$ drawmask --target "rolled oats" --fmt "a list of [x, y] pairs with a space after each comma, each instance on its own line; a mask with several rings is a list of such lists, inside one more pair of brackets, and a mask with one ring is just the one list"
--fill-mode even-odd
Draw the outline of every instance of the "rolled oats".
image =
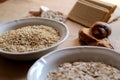
[[55, 70], [49, 73], [46, 79], [47, 80], [120, 80], [120, 70], [117, 69], [108, 65], [98, 62], [74, 62], [72, 63], [65, 63], [59, 66], [58, 69]]

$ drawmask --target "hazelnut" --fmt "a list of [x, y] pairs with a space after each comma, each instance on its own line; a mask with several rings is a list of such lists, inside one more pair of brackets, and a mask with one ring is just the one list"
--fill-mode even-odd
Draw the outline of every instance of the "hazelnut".
[[107, 38], [111, 33], [111, 29], [107, 23], [103, 22], [97, 22], [94, 24], [93, 25], [91, 29], [92, 34], [95, 38], [100, 39]]

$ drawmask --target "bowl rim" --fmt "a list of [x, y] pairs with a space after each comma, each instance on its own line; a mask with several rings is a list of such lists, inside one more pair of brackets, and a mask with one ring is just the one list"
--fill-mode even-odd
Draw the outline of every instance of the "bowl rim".
[[23, 21], [23, 22], [27, 20], [31, 20], [35, 19], [33, 20], [37, 19], [40, 20], [38, 19], [42, 20], [46, 20], [58, 23], [64, 26], [64, 28], [66, 32], [66, 35], [62, 38], [64, 39], [58, 40], [58, 42], [54, 44], [53, 45], [46, 48], [41, 49], [39, 50], [27, 52], [13, 52], [5, 51], [0, 49], [0, 53], [3, 54], [1, 53], [5, 54], [18, 55], [23, 55], [30, 54], [34, 54], [38, 52], [42, 52], [43, 51], [48, 50], [57, 46], [64, 42], [68, 37], [69, 35], [69, 30], [67, 26], [67, 25], [62, 22], [50, 19], [45, 18], [41, 18], [40, 16], [40, 18], [36, 17], [35, 18], [31, 18], [19, 19], [14, 20], [6, 22], [5, 22], [1, 24], [0, 25], [3, 25], [8, 24], [14, 22], [18, 22]]
[[73, 49], [79, 49], [79, 48], [83, 49], [87, 48], [85, 49], [95, 49], [108, 50], [112, 52], [113, 53], [115, 53], [115, 55], [119, 55], [120, 57], [120, 53], [116, 51], [113, 49], [108, 48], [104, 47], [96, 46], [73, 46], [71, 47], [67, 47], [65, 48], [52, 51], [45, 55], [40, 58], [39, 59], [39, 60], [43, 60], [45, 58], [50, 56], [48, 55], [55, 54], [57, 52], [68, 50]]
[[73, 47], [68, 47], [61, 49], [55, 50], [51, 52], [50, 52], [47, 54], [41, 57], [36, 61], [32, 64], [27, 73], [27, 80], [31, 80], [30, 77], [31, 71], [34, 66], [35, 68], [35, 66], [38, 62], [41, 63], [41, 62], [45, 64], [46, 64], [46, 63], [45, 59], [49, 58], [49, 55], [54, 54], [56, 54], [58, 52], [72, 49], [80, 49], [78, 48], [83, 49], [83, 48], [86, 49], [94, 49], [107, 50], [111, 52], [113, 53], [111, 54], [113, 54], [120, 57], [120, 53], [112, 49], [104, 47], [96, 46], [71, 46]]

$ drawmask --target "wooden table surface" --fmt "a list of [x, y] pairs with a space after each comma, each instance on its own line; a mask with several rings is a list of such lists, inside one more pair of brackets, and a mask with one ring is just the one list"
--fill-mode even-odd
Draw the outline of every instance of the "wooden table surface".
[[[57, 11], [61, 11], [62, 12], [66, 15], [68, 15], [68, 14], [77, 0], [9, 0], [5, 2], [0, 4], [0, 23], [1, 23], [16, 19], [25, 18], [25, 16], [27, 16], [29, 11], [31, 10], [35, 11], [39, 10], [40, 6], [43, 5], [48, 7], [53, 10]], [[30, 67], [35, 61], [15, 61], [9, 60], [0, 56], [0, 80], [26, 80], [26, 78], [27, 72]], [[76, 23], [69, 20], [67, 20], [65, 24], [68, 26], [70, 33], [68, 39], [61, 45], [56, 49], [59, 49], [68, 47], [79, 46], [80, 46], [79, 42], [78, 41], [78, 30], [79, 32], [80, 28], [85, 27], [81, 25]], [[116, 51], [120, 51], [120, 20], [117, 21], [110, 24], [112, 29], [112, 33], [110, 37], [110, 40], [115, 48]], [[114, 1], [116, 0], [112, 0], [110, 1]]]

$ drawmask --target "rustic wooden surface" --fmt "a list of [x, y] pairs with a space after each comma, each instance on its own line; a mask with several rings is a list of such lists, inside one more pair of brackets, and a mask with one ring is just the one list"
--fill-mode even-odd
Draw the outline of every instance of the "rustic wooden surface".
[[[43, 5], [48, 7], [53, 10], [60, 11], [64, 13], [66, 15], [68, 14], [77, 0], [8, 0], [5, 2], [0, 4], [0, 23], [1, 23], [12, 20], [16, 19], [25, 18], [25, 16], [27, 16], [29, 11], [31, 10], [35, 11], [39, 10], [40, 6]], [[0, 80], [26, 80], [26, 75], [29, 68], [35, 61], [30, 61], [26, 62], [16, 61], [9, 60], [2, 57], [0, 57]], [[61, 45], [56, 49], [59, 49], [69, 47], [75, 46], [79, 46], [80, 44], [78, 42], [78, 31], [84, 26], [82, 26], [79, 24], [73, 22], [69, 20], [67, 20], [65, 24], [68, 26], [70, 33], [70, 34], [67, 40]], [[116, 51], [120, 51], [120, 22], [119, 20], [110, 24], [112, 29], [112, 35], [110, 36], [110, 40], [115, 48]], [[110, 0], [114, 2], [116, 0]], [[105, 0], [107, 1], [109, 0]]]

